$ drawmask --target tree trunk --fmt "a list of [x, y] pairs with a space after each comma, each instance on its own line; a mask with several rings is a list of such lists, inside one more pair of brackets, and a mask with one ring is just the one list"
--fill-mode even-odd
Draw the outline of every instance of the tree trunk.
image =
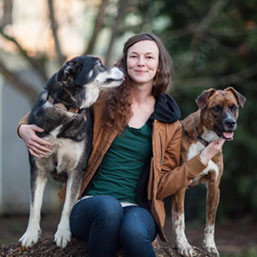
[[85, 52], [84, 51], [84, 55], [88, 54], [92, 54], [97, 38], [98, 35], [102, 27], [105, 13], [106, 7], [108, 6], [109, 0], [102, 0], [102, 2], [98, 10], [97, 16], [96, 16], [94, 29], [91, 37], [87, 48]]
[[116, 39], [120, 30], [122, 22], [126, 13], [128, 6], [128, 1], [126, 0], [120, 0], [119, 3], [119, 7], [118, 14], [115, 20], [111, 29], [112, 31], [111, 40], [110, 38], [109, 46], [106, 53], [105, 59], [105, 63], [107, 66], [110, 65], [110, 59], [112, 52], [113, 46]]
[[20, 55], [29, 65], [39, 76], [43, 81], [43, 82], [47, 81], [47, 75], [46, 73], [43, 59], [35, 59], [29, 56], [27, 52], [19, 42], [14, 37], [7, 35], [4, 31], [4, 27], [1, 27], [0, 30], [0, 34], [7, 40], [11, 42], [16, 46], [18, 51]]
[[49, 16], [51, 27], [53, 35], [55, 46], [57, 57], [58, 62], [61, 66], [63, 65], [66, 58], [65, 57], [62, 52], [58, 35], [58, 26], [55, 18], [54, 5], [53, 0], [48, 0]]
[[4, 0], [3, 3], [3, 9], [2, 18], [0, 22], [0, 26], [4, 26], [7, 25], [12, 24], [12, 14], [13, 4], [13, 0]]

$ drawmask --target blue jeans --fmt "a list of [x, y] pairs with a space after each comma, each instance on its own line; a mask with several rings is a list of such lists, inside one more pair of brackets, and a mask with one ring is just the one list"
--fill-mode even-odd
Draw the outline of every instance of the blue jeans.
[[71, 231], [74, 236], [80, 239], [88, 241], [88, 251], [89, 257], [114, 257], [121, 246], [125, 257], [156, 257], [152, 246], [152, 242], [155, 238], [157, 234], [156, 224], [151, 214], [144, 208], [137, 206], [129, 206], [123, 208], [118, 200], [110, 196], [103, 195], [84, 199], [76, 203], [71, 212], [70, 221]]

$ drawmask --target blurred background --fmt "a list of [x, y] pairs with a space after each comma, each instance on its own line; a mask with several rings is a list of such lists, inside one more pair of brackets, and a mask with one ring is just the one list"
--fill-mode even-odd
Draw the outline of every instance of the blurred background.
[[[91, 54], [101, 56], [107, 65], [112, 65], [121, 54], [123, 45], [127, 38], [136, 33], [143, 32], [152, 32], [159, 36], [166, 47], [174, 62], [172, 87], [170, 92], [175, 98], [180, 106], [183, 118], [197, 109], [194, 99], [205, 89], [212, 88], [223, 89], [232, 85], [247, 98], [246, 106], [240, 110], [239, 124], [234, 141], [226, 143], [224, 147], [224, 173], [221, 184], [221, 196], [217, 216], [217, 240], [222, 236], [231, 238], [231, 243], [216, 243], [225, 256], [257, 256], [257, 115], [257, 0], [152, 0], [25, 0], [0, 0], [0, 226], [10, 224], [0, 235], [0, 244], [12, 239], [3, 238], [8, 231], [14, 235], [14, 241], [25, 231], [26, 221], [21, 225], [13, 222], [25, 214], [26, 220], [29, 209], [29, 171], [27, 151], [22, 141], [16, 134], [17, 123], [22, 116], [29, 111], [37, 95], [41, 91], [49, 77], [61, 67], [64, 61], [78, 55]], [[195, 231], [198, 237], [205, 220], [205, 188], [200, 186], [187, 192], [186, 213], [189, 232]], [[55, 193], [60, 189], [50, 179], [44, 196], [43, 215], [59, 216], [61, 204]], [[239, 240], [243, 237], [247, 242], [244, 247], [237, 247], [244, 242]], [[167, 210], [169, 215], [170, 201], [166, 200]]]

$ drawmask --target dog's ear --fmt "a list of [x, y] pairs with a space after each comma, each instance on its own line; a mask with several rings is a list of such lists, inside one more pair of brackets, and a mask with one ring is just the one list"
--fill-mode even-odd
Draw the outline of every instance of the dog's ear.
[[204, 109], [206, 107], [207, 101], [212, 94], [217, 90], [215, 89], [211, 88], [207, 90], [205, 90], [197, 97], [196, 102], [197, 106], [201, 109]]
[[243, 107], [246, 101], [246, 98], [240, 93], [232, 87], [229, 87], [224, 90], [226, 91], [231, 91], [234, 95], [237, 100], [237, 101], [239, 105], [239, 106]]
[[58, 82], [64, 82], [74, 78], [79, 72], [81, 69], [83, 65], [81, 61], [80, 61], [75, 58], [65, 63], [63, 67], [59, 70], [56, 77]]

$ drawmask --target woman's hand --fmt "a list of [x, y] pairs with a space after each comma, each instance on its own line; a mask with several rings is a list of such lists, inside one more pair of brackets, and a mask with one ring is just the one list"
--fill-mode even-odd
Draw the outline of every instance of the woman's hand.
[[200, 159], [204, 164], [208, 164], [209, 161], [221, 150], [223, 145], [225, 141], [224, 139], [219, 139], [221, 140], [214, 141], [209, 144], [201, 153], [200, 155]]
[[37, 158], [39, 158], [43, 156], [47, 156], [51, 153], [51, 149], [52, 145], [49, 141], [45, 140], [44, 140], [36, 135], [36, 132], [41, 132], [45, 131], [41, 128], [35, 125], [32, 125], [22, 124], [19, 129], [19, 134], [24, 141], [30, 153]]

